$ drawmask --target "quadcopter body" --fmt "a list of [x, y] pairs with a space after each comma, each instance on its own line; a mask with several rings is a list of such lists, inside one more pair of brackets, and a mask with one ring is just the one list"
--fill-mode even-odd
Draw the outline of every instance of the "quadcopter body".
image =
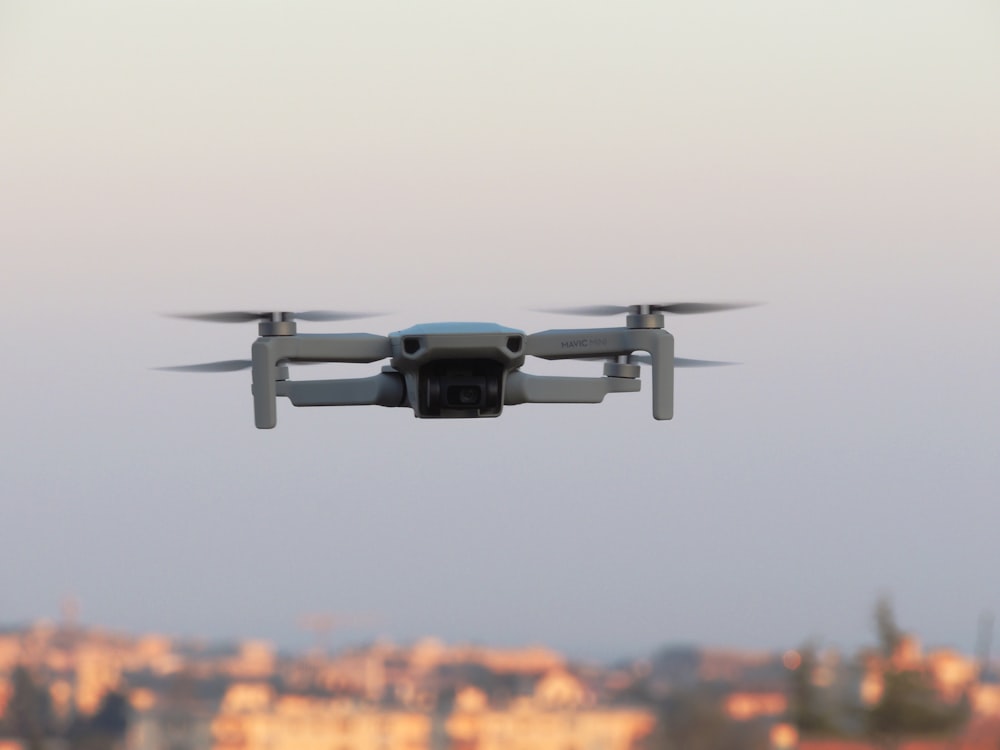
[[[728, 363], [674, 358], [674, 337], [664, 329], [664, 312], [707, 312], [741, 306], [683, 303], [674, 305], [635, 305], [614, 310], [627, 312], [625, 327], [556, 329], [532, 333], [491, 323], [435, 323], [418, 325], [383, 336], [365, 333], [299, 334], [295, 320], [336, 320], [359, 316], [346, 313], [224, 313], [179, 316], [205, 320], [227, 322], [258, 320], [259, 336], [251, 348], [252, 359], [163, 369], [195, 371], [222, 371], [250, 367], [256, 428], [271, 429], [277, 424], [277, 397], [286, 397], [295, 406], [379, 405], [386, 407], [409, 407], [416, 418], [475, 418], [500, 416], [504, 406], [532, 403], [600, 403], [608, 393], [637, 392], [641, 387], [639, 364], [651, 364], [653, 419], [668, 420], [673, 417], [673, 374], [675, 366], [705, 366]], [[372, 363], [388, 360], [379, 372], [368, 377], [309, 380], [291, 380], [289, 364], [320, 363]], [[535, 375], [522, 370], [529, 356], [550, 360], [573, 359], [605, 359], [601, 376], [577, 377]], [[583, 308], [584, 314], [607, 314], [610, 308]]]

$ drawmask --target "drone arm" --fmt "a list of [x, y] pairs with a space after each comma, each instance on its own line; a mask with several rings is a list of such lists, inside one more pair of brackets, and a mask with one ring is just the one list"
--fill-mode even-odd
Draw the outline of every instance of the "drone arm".
[[255, 424], [258, 429], [272, 429], [276, 424], [276, 403], [278, 376], [276, 368], [279, 362], [287, 360], [321, 362], [369, 363], [391, 356], [391, 344], [388, 338], [369, 334], [301, 334], [289, 336], [267, 336], [258, 339], [252, 346], [252, 365]]
[[631, 342], [632, 329], [614, 328], [603, 329], [581, 329], [549, 330], [531, 334], [526, 337], [525, 354], [551, 360], [592, 357], [606, 355], [610, 356], [629, 353], [636, 348]]
[[661, 329], [643, 329], [631, 331], [637, 345], [635, 349], [649, 353], [652, 359], [652, 389], [653, 415], [655, 420], [668, 420], [673, 418], [674, 363], [674, 341], [672, 335]]
[[391, 407], [405, 405], [405, 386], [402, 378], [398, 373], [383, 373], [363, 378], [304, 381], [281, 381], [276, 384], [277, 395], [288, 397], [294, 406], [322, 406], [377, 405]]
[[625, 355], [638, 351], [648, 352], [652, 357], [653, 401], [653, 417], [658, 420], [667, 420], [673, 417], [673, 356], [674, 348], [672, 335], [662, 329], [628, 328], [612, 328], [608, 329], [578, 329], [541, 331], [526, 337], [526, 354], [550, 360]]
[[510, 373], [507, 378], [504, 401], [505, 405], [514, 405], [526, 403], [600, 403], [609, 392], [635, 392], [640, 390], [641, 384], [638, 380], [604, 377], [590, 378], [531, 375], [518, 370]]

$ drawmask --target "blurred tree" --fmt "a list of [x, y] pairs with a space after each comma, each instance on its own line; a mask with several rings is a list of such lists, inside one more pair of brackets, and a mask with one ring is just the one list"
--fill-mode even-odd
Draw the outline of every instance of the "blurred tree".
[[881, 596], [876, 603], [874, 615], [880, 651], [884, 659], [891, 659], [897, 651], [903, 640], [904, 633], [897, 624], [890, 600], [886, 596]]
[[801, 734], [834, 734], [838, 732], [838, 728], [826, 705], [822, 695], [814, 681], [818, 660], [816, 649], [812, 643], [805, 643], [798, 651], [800, 660], [798, 665], [790, 670], [789, 681], [789, 709], [790, 719]]
[[937, 695], [929, 675], [920, 670], [890, 668], [883, 675], [884, 685], [881, 699], [869, 710], [867, 718], [868, 727], [873, 735], [887, 737], [896, 737], [904, 735], [943, 734], [958, 730], [968, 716], [968, 701], [961, 701], [956, 704], [947, 704]]
[[675, 694], [660, 706], [658, 727], [648, 746], [657, 750], [767, 750], [769, 743], [767, 730], [751, 722], [734, 722], [723, 711], [721, 694], [710, 686], [700, 686]]
[[26, 750], [44, 750], [45, 740], [49, 712], [48, 695], [44, 688], [35, 682], [30, 672], [20, 664], [12, 674], [12, 693], [6, 714], [6, 730], [15, 737], [24, 741]]
[[125, 736], [128, 728], [130, 708], [126, 696], [118, 691], [111, 691], [105, 695], [97, 711], [91, 717], [78, 717], [69, 730], [68, 737], [72, 750], [116, 750], [124, 746]]
[[932, 734], [949, 734], [959, 729], [968, 717], [969, 707], [966, 700], [953, 704], [945, 702], [936, 691], [930, 674], [923, 665], [911, 666], [897, 659], [898, 650], [904, 639], [904, 633], [897, 625], [891, 605], [887, 599], [881, 598], [875, 607], [875, 619], [879, 640], [882, 691], [879, 701], [868, 710], [865, 718], [868, 732], [887, 746], [896, 746], [902, 737]]
[[129, 721], [130, 707], [126, 697], [122, 692], [113, 691], [106, 694], [97, 712], [90, 721], [96, 731], [116, 737], [123, 738], [127, 730]]

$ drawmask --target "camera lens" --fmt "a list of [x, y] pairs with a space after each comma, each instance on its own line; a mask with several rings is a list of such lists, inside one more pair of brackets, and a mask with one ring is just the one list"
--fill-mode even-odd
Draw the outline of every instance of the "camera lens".
[[447, 393], [447, 400], [451, 405], [467, 407], [477, 406], [481, 403], [482, 397], [482, 390], [480, 386], [474, 385], [449, 386]]
[[486, 359], [436, 359], [423, 364], [419, 370], [419, 402], [421, 409], [420, 417], [441, 417], [464, 418], [498, 416], [502, 408], [502, 391], [504, 372], [502, 363]]

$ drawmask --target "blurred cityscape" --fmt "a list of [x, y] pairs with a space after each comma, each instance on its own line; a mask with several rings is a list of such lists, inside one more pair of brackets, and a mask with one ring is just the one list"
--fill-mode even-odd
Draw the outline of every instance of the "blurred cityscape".
[[970, 656], [950, 649], [922, 649], [917, 637], [898, 628], [889, 602], [880, 600], [875, 609], [872, 647], [850, 654], [806, 644], [777, 653], [692, 646], [667, 647], [647, 657], [606, 664], [576, 662], [543, 645], [514, 648], [447, 644], [432, 638], [401, 646], [384, 640], [331, 652], [324, 644], [336, 619], [316, 614], [303, 623], [317, 635], [315, 647], [303, 653], [283, 653], [259, 639], [224, 645], [152, 635], [127, 635], [79, 625], [70, 606], [61, 620], [0, 628], [0, 750], [500, 750], [861, 750], [880, 748], [983, 750], [1000, 748], [1000, 688], [988, 655], [993, 620], [984, 617], [978, 653]]

